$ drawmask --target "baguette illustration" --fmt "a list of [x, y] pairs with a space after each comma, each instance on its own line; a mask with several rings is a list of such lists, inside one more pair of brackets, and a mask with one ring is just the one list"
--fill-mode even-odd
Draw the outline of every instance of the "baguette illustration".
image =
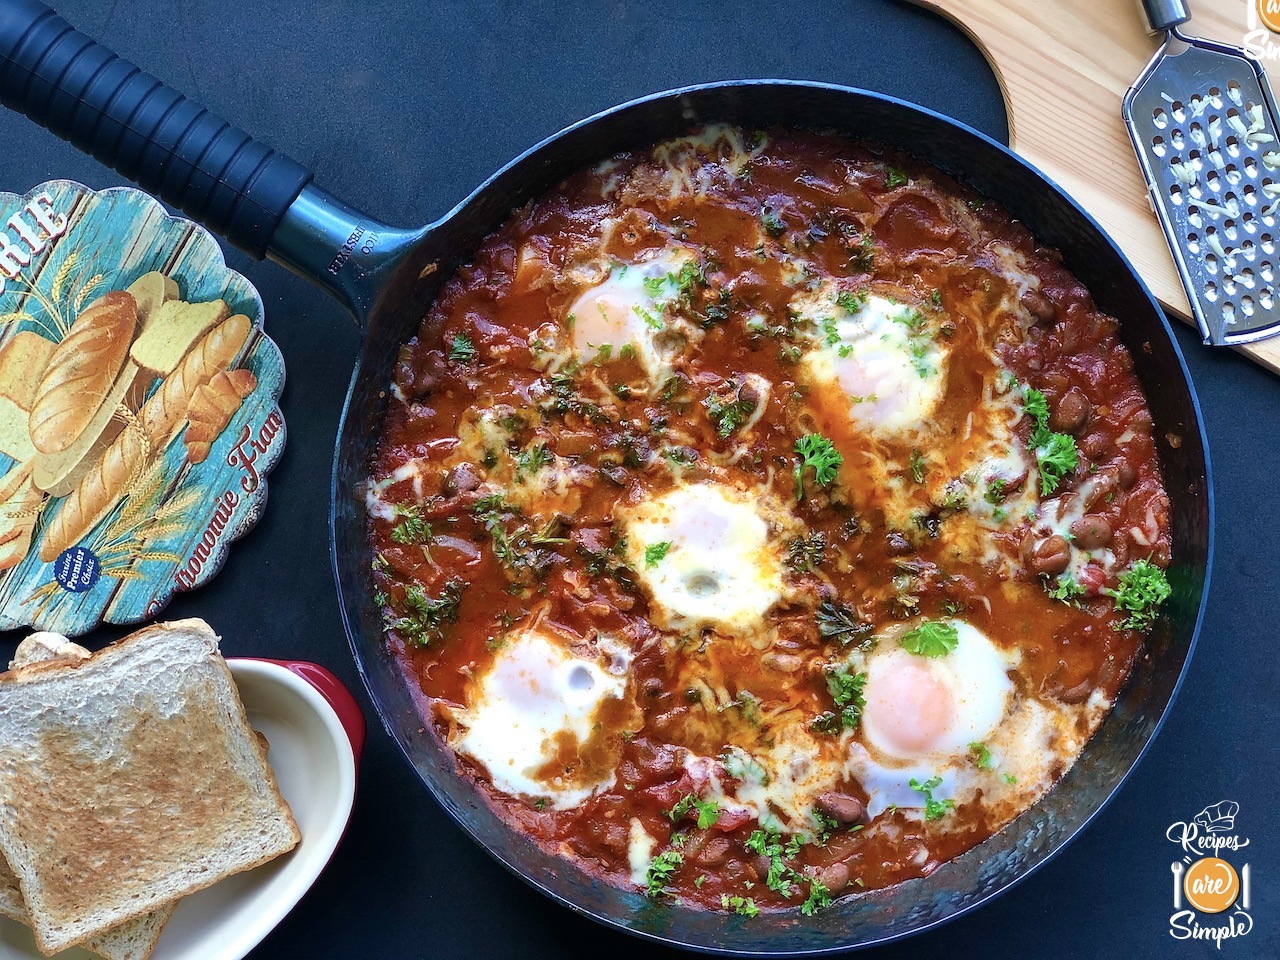
[[207, 459], [212, 443], [225, 428], [243, 401], [257, 385], [256, 377], [249, 370], [239, 369], [217, 374], [206, 384], [196, 390], [187, 412], [187, 426], [184, 439], [190, 463], [200, 463]]
[[40, 549], [40, 560], [51, 562], [90, 531], [128, 490], [131, 483], [153, 456], [161, 452], [182, 424], [196, 391], [230, 366], [244, 345], [251, 330], [251, 322], [246, 316], [236, 315], [222, 322], [200, 340], [152, 395], [60, 506], [47, 527]]
[[133, 297], [123, 290], [105, 294], [82, 312], [49, 360], [37, 387], [29, 418], [30, 439], [38, 452], [51, 455], [63, 452], [80, 437], [105, 401], [123, 368], [137, 329], [137, 307]]

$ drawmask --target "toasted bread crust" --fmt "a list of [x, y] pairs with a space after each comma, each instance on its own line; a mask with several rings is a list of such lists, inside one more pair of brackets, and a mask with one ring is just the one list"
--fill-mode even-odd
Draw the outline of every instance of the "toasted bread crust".
[[15, 872], [41, 949], [53, 951], [86, 940], [236, 873], [264, 863], [295, 847], [301, 836], [246, 715], [212, 629], [200, 619], [149, 626], [83, 660], [52, 660], [0, 675], [0, 804], [14, 813], [0, 824], [0, 850]]

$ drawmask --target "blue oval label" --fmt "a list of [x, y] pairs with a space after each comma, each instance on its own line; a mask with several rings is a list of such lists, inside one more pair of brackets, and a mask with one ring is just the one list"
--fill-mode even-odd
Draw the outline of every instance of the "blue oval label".
[[58, 557], [54, 564], [54, 575], [57, 582], [67, 591], [73, 593], [82, 593], [92, 588], [98, 582], [101, 567], [98, 557], [90, 550], [79, 546], [66, 549]]

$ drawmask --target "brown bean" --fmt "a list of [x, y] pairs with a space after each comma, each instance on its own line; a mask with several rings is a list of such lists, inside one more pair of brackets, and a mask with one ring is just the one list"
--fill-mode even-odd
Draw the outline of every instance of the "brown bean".
[[1038, 323], [1046, 323], [1055, 319], [1057, 311], [1055, 305], [1043, 294], [1034, 290], [1028, 290], [1020, 297], [1020, 304]]
[[692, 858], [699, 865], [708, 867], [717, 866], [724, 862], [728, 857], [731, 847], [730, 841], [724, 837], [714, 837], [705, 842], [700, 849]]
[[474, 465], [464, 462], [452, 468], [446, 476], [443, 487], [444, 494], [451, 497], [461, 493], [470, 493], [479, 487], [482, 481]]
[[1059, 399], [1050, 417], [1049, 424], [1052, 429], [1058, 432], [1075, 433], [1082, 429], [1088, 420], [1092, 411], [1092, 404], [1084, 393], [1078, 387], [1072, 387]]
[[1063, 573], [1070, 564], [1071, 554], [1070, 544], [1062, 537], [1055, 534], [1038, 541], [1031, 550], [1029, 564], [1033, 572], [1039, 575], [1053, 576]]
[[841, 826], [851, 826], [866, 821], [866, 810], [864, 804], [858, 799], [847, 794], [834, 791], [830, 791], [819, 796], [815, 802], [815, 809], [834, 820]]
[[1106, 435], [1099, 432], [1087, 434], [1078, 444], [1080, 453], [1090, 460], [1097, 460], [1105, 453], [1109, 445], [1109, 441]]
[[1131, 462], [1127, 458], [1123, 458], [1118, 461], [1117, 470], [1117, 474], [1120, 485], [1123, 489], [1129, 489], [1133, 486], [1137, 479], [1137, 471]]
[[901, 556], [914, 553], [915, 549], [908, 538], [902, 533], [894, 531], [887, 535], [887, 553], [892, 556]]
[[812, 876], [834, 894], [843, 890], [849, 883], [849, 867], [845, 861], [837, 861], [827, 866], [813, 869]]
[[1106, 518], [1097, 514], [1086, 514], [1072, 522], [1069, 529], [1074, 539], [1075, 546], [1080, 549], [1091, 550], [1106, 546], [1111, 540], [1112, 532], [1110, 524]]

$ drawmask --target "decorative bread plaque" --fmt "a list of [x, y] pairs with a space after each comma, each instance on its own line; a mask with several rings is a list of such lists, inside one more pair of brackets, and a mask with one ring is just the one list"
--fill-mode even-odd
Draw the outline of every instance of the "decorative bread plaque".
[[22, 196], [0, 193], [0, 629], [29, 626], [78, 636], [103, 621], [125, 625], [154, 617], [177, 589], [195, 589], [221, 569], [229, 544], [257, 521], [266, 500], [265, 476], [278, 459], [286, 436], [278, 401], [285, 373], [279, 349], [262, 331], [263, 304], [252, 284], [226, 266], [215, 239], [190, 221], [169, 217], [159, 203], [140, 191], [124, 188], [96, 192], [71, 181], [50, 181]]

